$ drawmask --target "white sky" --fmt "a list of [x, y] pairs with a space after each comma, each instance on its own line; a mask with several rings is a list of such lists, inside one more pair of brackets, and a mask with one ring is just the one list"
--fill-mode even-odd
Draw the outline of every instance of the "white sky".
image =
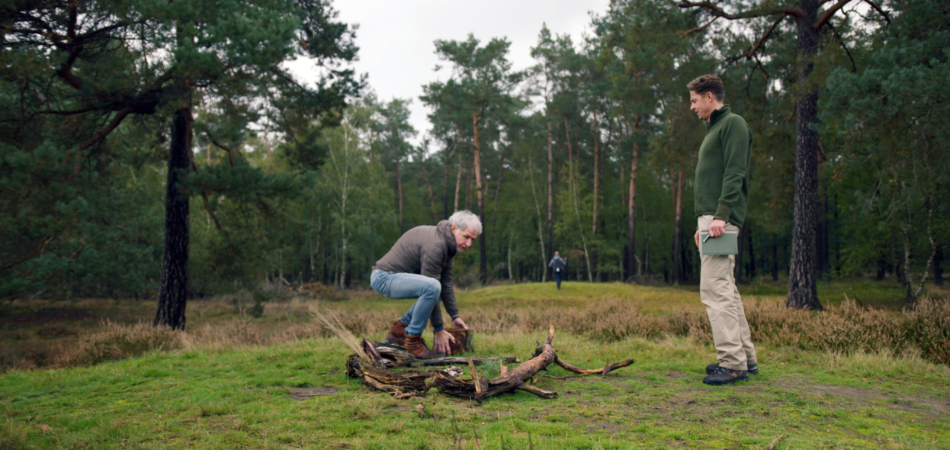
[[[439, 73], [432, 70], [440, 62], [434, 51], [434, 39], [465, 40], [470, 32], [483, 43], [494, 37], [507, 37], [511, 43], [509, 57], [515, 71], [535, 64], [530, 55], [530, 47], [536, 45], [542, 24], [546, 23], [552, 34], [570, 34], [577, 44], [586, 30], [589, 34], [590, 10], [601, 16], [609, 7], [609, 0], [483, 0], [478, 2], [451, 0], [335, 0], [332, 5], [339, 13], [338, 19], [349, 24], [359, 24], [356, 40], [359, 60], [354, 64], [357, 74], [368, 74], [369, 84], [381, 100], [388, 101], [395, 97], [412, 99], [411, 110], [411, 123], [419, 133], [413, 141], [419, 142], [421, 135], [430, 128], [427, 117], [428, 111], [418, 98], [422, 93], [422, 85], [449, 77], [449, 68], [444, 68]], [[301, 76], [305, 71], [299, 62], [291, 65], [291, 70]]]

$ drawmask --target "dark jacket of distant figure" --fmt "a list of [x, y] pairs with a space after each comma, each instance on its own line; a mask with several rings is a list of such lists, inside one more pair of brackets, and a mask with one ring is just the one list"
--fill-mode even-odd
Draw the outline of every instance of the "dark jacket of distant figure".
[[[378, 269], [393, 273], [407, 273], [418, 274], [439, 280], [441, 284], [441, 300], [447, 312], [453, 320], [459, 316], [452, 281], [453, 258], [457, 252], [457, 244], [448, 221], [442, 220], [435, 226], [420, 226], [410, 229], [401, 236], [386, 255], [375, 264]], [[443, 328], [442, 314], [440, 308], [434, 308], [430, 317], [430, 322], [435, 329]]]
[[555, 255], [549, 263], [549, 267], [555, 270], [555, 272], [563, 272], [567, 265], [567, 261], [560, 257], [560, 255]]

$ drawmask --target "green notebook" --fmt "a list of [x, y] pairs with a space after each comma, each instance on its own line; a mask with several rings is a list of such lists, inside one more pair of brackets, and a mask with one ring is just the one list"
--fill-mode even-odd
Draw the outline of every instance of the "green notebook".
[[700, 231], [700, 246], [702, 255], [736, 255], [738, 252], [738, 230], [726, 230], [724, 234], [717, 237], [713, 237], [709, 236], [708, 230]]

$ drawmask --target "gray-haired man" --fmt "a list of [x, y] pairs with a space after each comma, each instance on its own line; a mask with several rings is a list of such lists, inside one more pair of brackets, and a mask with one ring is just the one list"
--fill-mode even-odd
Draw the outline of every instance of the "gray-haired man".
[[[420, 359], [440, 357], [450, 352], [449, 345], [455, 339], [443, 327], [442, 313], [438, 305], [440, 299], [457, 328], [467, 329], [465, 322], [460, 318], [454, 294], [452, 279], [453, 258], [456, 254], [470, 247], [482, 230], [481, 220], [470, 211], [457, 211], [447, 220], [440, 221], [436, 226], [419, 226], [405, 232], [386, 255], [376, 263], [371, 276], [371, 285], [377, 293], [393, 299], [414, 298], [418, 299], [401, 319], [396, 321], [387, 335], [387, 339], [406, 348], [409, 353]], [[434, 334], [434, 351], [428, 348], [421, 336], [428, 322], [432, 323]]]

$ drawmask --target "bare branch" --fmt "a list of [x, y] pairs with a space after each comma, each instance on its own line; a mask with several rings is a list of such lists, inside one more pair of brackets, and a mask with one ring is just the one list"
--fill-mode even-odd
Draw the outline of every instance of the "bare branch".
[[863, 0], [864, 2], [868, 4], [880, 14], [883, 16], [888, 25], [892, 22], [891, 21], [889, 15], [884, 11], [880, 5], [871, 0]]
[[726, 62], [734, 62], [742, 58], [751, 59], [758, 52], [777, 26], [787, 15], [782, 15], [773, 23], [760, 39], [757, 43], [750, 51], [745, 54], [733, 57], [727, 58]]
[[677, 32], [683, 37], [684, 37], [695, 32], [701, 31], [709, 26], [714, 22], [721, 16], [714, 16], [712, 20], [701, 26], [693, 28], [689, 30]]
[[0, 271], [6, 270], [29, 260], [33, 258], [44, 247], [53, 239], [53, 235], [48, 235], [25, 257], [15, 262], [8, 264], [4, 266], [0, 267]]
[[119, 111], [117, 114], [107, 126], [94, 136], [78, 145], [79, 150], [83, 150], [95, 144], [103, 139], [115, 129], [129, 114], [133, 112], [133, 107], [126, 107]]
[[829, 20], [828, 25], [832, 30], [834, 35], [838, 38], [839, 42], [849, 58], [852, 64], [853, 73], [857, 73], [856, 64], [849, 50], [846, 46], [841, 36]]
[[128, 115], [135, 110], [131, 107], [126, 107], [119, 111], [109, 124], [93, 137], [82, 142], [78, 145], [76, 159], [74, 166], [73, 174], [74, 178], [78, 174], [82, 153], [83, 150], [99, 142], [111, 133]]
[[775, 14], [780, 14], [791, 15], [802, 19], [805, 15], [801, 9], [797, 8], [782, 7], [773, 9], [763, 10], [754, 10], [732, 14], [727, 13], [715, 3], [708, 1], [694, 2], [685, 0], [677, 3], [676, 6], [684, 9], [688, 8], [701, 7], [710, 14], [730, 20], [734, 20], [767, 16]]
[[814, 26], [815, 29], [818, 30], [827, 22], [828, 22], [833, 15], [845, 5], [854, 0], [839, 0], [836, 4], [829, 8], [818, 20]]
[[206, 132], [207, 136], [211, 140], [212, 144], [228, 152], [230, 166], [233, 168], [234, 167], [233, 156], [233, 150], [219, 143], [210, 133], [211, 132]]

